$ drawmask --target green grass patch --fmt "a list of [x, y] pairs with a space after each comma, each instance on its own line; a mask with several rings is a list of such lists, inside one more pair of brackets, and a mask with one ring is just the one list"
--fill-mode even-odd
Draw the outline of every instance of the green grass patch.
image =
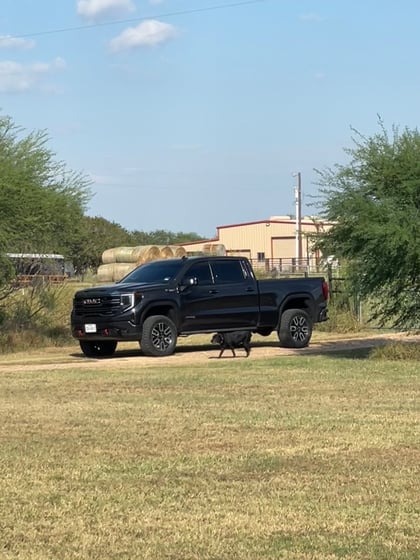
[[417, 559], [419, 547], [420, 496], [419, 409], [418, 365], [409, 359], [403, 366], [391, 360], [357, 360], [310, 356], [251, 360], [209, 360], [180, 367], [155, 363], [146, 367], [137, 359], [116, 368], [74, 369], [2, 373], [0, 377], [0, 534], [0, 558], [10, 559], [171, 559], [175, 560], [336, 559]]

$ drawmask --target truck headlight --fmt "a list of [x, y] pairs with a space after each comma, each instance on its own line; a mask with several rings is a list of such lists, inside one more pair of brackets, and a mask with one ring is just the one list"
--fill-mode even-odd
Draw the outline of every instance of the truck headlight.
[[142, 294], [138, 292], [134, 293], [121, 294], [120, 297], [120, 305], [123, 307], [128, 308], [133, 307], [141, 300], [142, 296]]

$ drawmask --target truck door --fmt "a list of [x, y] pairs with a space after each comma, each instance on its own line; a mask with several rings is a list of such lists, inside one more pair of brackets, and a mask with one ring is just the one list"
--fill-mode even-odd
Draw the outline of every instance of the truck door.
[[195, 282], [189, 285], [188, 282], [181, 281], [181, 308], [182, 312], [181, 323], [181, 330], [191, 332], [211, 329], [212, 319], [212, 308], [215, 295], [213, 277], [208, 262], [199, 262], [192, 265], [186, 273], [184, 280], [188, 279]]
[[255, 279], [244, 265], [241, 260], [231, 259], [222, 260], [217, 260], [211, 261], [210, 265], [214, 279], [216, 295], [214, 302], [215, 316], [215, 320], [219, 322], [223, 328], [229, 328], [236, 329], [253, 327], [257, 325], [259, 316], [259, 298], [257, 284]]
[[259, 301], [256, 281], [239, 259], [216, 259], [209, 262], [194, 263], [187, 273], [187, 277], [196, 278], [196, 285], [188, 286], [182, 293], [183, 324], [182, 329], [189, 332], [207, 330], [251, 328], [257, 325], [259, 313]]

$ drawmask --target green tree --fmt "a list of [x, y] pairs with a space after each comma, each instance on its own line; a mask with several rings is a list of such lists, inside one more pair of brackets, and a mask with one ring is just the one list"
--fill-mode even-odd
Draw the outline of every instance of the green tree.
[[353, 130], [353, 147], [344, 150], [348, 157], [348, 163], [319, 171], [320, 201], [325, 218], [336, 223], [321, 239], [320, 246], [325, 254], [333, 254], [340, 259], [349, 263], [350, 279], [354, 288], [361, 296], [373, 299], [375, 303], [372, 318], [399, 328], [418, 328], [420, 324], [420, 135], [417, 129], [411, 130], [406, 128], [401, 132], [395, 125], [389, 134], [380, 119], [378, 133], [368, 138]]
[[78, 227], [83, 220], [85, 207], [90, 197], [89, 182], [83, 175], [68, 170], [64, 163], [54, 160], [55, 154], [46, 146], [49, 140], [45, 132], [32, 132], [25, 135], [24, 130], [16, 126], [10, 117], [0, 117], [0, 237], [3, 251], [12, 252], [35, 252], [62, 253], [71, 258], [71, 248], [78, 236]]
[[197, 234], [192, 232], [187, 233], [183, 232], [176, 232], [176, 233], [165, 230], [157, 230], [147, 233], [143, 231], [134, 230], [131, 235], [134, 245], [171, 245], [198, 241], [204, 239]]
[[129, 232], [117, 223], [109, 221], [101, 217], [93, 217], [85, 216], [79, 233], [79, 237], [75, 242], [73, 249], [73, 264], [77, 273], [82, 274], [88, 269], [96, 269], [101, 263], [101, 258], [104, 251], [111, 248], [122, 246], [129, 246], [133, 245], [133, 239]]

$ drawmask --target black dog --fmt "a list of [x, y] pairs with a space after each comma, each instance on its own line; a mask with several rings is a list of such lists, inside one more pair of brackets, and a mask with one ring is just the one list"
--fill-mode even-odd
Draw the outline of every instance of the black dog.
[[220, 345], [221, 349], [218, 358], [220, 358], [226, 349], [231, 349], [234, 357], [236, 357], [235, 350], [233, 349], [243, 347], [246, 352], [246, 357], [248, 357], [250, 353], [251, 349], [250, 345], [251, 337], [251, 332], [247, 331], [232, 331], [230, 332], [218, 333], [214, 334], [211, 340], [211, 343]]

